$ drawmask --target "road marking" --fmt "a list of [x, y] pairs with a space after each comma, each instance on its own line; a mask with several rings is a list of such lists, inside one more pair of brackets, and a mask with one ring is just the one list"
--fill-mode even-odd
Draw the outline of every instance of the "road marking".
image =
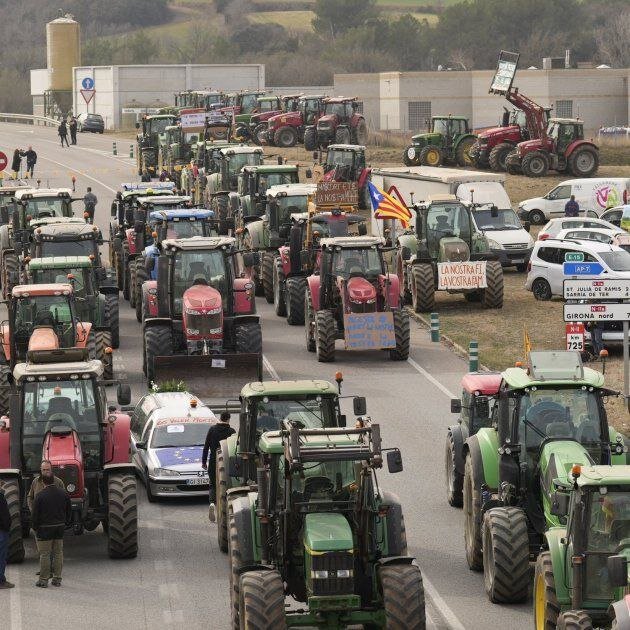
[[18, 572], [14, 581], [16, 587], [9, 592], [10, 608], [10, 624], [11, 630], [22, 630], [22, 611], [20, 594], [21, 588], [21, 584], [20, 573]]
[[459, 620], [453, 611], [449, 607], [423, 572], [423, 583], [426, 596], [431, 600], [434, 606], [437, 611], [448, 625], [451, 630], [465, 630], [464, 625]]
[[273, 380], [281, 380], [277, 372], [265, 355], [263, 355], [263, 364], [265, 368], [269, 373]]
[[451, 398], [456, 398], [458, 397], [454, 394], [415, 361], [412, 358], [408, 358], [407, 361], [412, 367], [422, 375], [430, 382], [434, 385], [448, 397]]
[[98, 184], [109, 191], [115, 195], [116, 194], [116, 190], [108, 186], [100, 180], [97, 179], [80, 170], [69, 165], [45, 157], [41, 157], [42, 160], [47, 161], [67, 169], [75, 172]]

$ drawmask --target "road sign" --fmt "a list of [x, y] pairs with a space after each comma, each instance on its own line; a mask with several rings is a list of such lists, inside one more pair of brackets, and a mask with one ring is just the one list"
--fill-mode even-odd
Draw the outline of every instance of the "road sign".
[[84, 89], [80, 90], [82, 97], [83, 97], [86, 104], [89, 104], [93, 97], [94, 97], [95, 91], [94, 89]]
[[584, 254], [581, 252], [566, 252], [565, 255], [565, 262], [583, 262], [584, 260]]
[[95, 83], [93, 78], [89, 77], [84, 77], [81, 84], [84, 90], [93, 90], [94, 88]]
[[570, 323], [565, 325], [566, 333], [566, 349], [569, 351], [574, 351], [583, 352], [584, 348], [584, 325], [581, 323]]
[[563, 272], [565, 276], [594, 276], [599, 275], [603, 272], [603, 267], [600, 263], [594, 262], [565, 262], [563, 266]]
[[610, 321], [623, 321], [630, 320], [630, 303], [607, 303], [589, 304], [565, 303], [564, 308], [564, 322]]
[[0, 152], [0, 172], [4, 171], [6, 168], [8, 164], [8, 159], [6, 154], [2, 152]]
[[607, 278], [605, 279], [565, 279], [563, 285], [565, 299], [587, 300], [621, 300], [630, 299], [630, 279], [615, 279]]

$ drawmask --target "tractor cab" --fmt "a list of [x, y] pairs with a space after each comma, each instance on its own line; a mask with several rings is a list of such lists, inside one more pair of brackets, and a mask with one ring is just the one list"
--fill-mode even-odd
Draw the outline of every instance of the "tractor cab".
[[189, 209], [176, 209], [153, 210], [149, 215], [148, 225], [153, 240], [153, 244], [160, 243], [164, 240], [186, 238], [197, 236], [213, 236], [215, 231], [214, 213], [210, 210], [193, 208]]
[[[284, 242], [288, 241], [292, 220], [292, 215], [307, 213], [309, 201], [316, 190], [316, 185], [310, 184], [297, 184], [275, 185], [268, 187], [265, 216], [270, 234], [270, 243], [275, 234], [280, 241]], [[273, 243], [279, 246], [279, 242]]]
[[323, 105], [324, 96], [304, 96], [299, 99], [298, 106], [298, 110], [302, 116], [303, 125], [312, 125], [316, 123], [318, 118], [320, 117], [324, 108]]
[[583, 122], [575, 119], [563, 119], [553, 118], [548, 121], [547, 135], [557, 153], [565, 153], [570, 145], [576, 141], [584, 139], [584, 133]]
[[358, 108], [358, 103], [356, 98], [333, 97], [326, 100], [322, 117], [321, 118], [322, 123], [332, 121], [333, 119], [336, 124], [347, 123], [351, 120]]
[[355, 182], [361, 178], [366, 167], [365, 152], [365, 147], [356, 145], [339, 145], [335, 144], [328, 147], [324, 164], [323, 163], [324, 181]]
[[142, 124], [142, 139], [145, 144], [155, 147], [159, 144], [160, 138], [166, 131], [167, 127], [175, 125], [178, 117], [171, 114], [163, 115], [157, 115], [143, 116], [141, 126]]
[[98, 286], [93, 261], [87, 256], [61, 256], [46, 258], [33, 258], [28, 264], [28, 272], [29, 282], [34, 285], [47, 284], [61, 284], [68, 283], [72, 285], [75, 298], [75, 305], [81, 319], [92, 321], [87, 313], [85, 317], [81, 317], [81, 312], [88, 309], [88, 302], [93, 302], [98, 292]]
[[244, 166], [238, 176], [238, 192], [240, 209], [239, 214], [241, 223], [247, 223], [260, 217], [265, 213], [267, 198], [267, 190], [273, 186], [279, 186], [299, 183], [299, 176], [298, 165], [261, 165], [259, 166]]
[[30, 251], [33, 258], [40, 258], [62, 256], [84, 256], [91, 257], [96, 262], [97, 266], [101, 266], [100, 247], [103, 243], [102, 233], [96, 225], [88, 224], [78, 219], [73, 221], [52, 222], [36, 227], [33, 234], [33, 240]]
[[20, 181], [4, 182], [0, 179], [0, 225], [6, 225], [10, 223], [15, 207], [13, 200], [18, 192], [31, 189], [30, 185]]

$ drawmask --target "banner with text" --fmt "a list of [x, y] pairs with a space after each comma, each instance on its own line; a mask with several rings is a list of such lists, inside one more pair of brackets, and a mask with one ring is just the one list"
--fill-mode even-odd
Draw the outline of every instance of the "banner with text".
[[377, 313], [356, 313], [344, 315], [345, 345], [348, 350], [373, 350], [396, 347], [393, 317], [393, 313], [390, 311]]
[[438, 263], [438, 290], [455, 290], [478, 289], [487, 287], [486, 274], [486, 261], [467, 261], [465, 262], [452, 262]]

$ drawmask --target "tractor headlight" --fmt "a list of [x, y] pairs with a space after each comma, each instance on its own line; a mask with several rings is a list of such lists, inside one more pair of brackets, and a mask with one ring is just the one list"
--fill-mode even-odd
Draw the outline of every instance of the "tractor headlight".
[[311, 573], [311, 578], [314, 579], [327, 579], [328, 577], [328, 571], [326, 570], [312, 570]]
[[157, 295], [157, 289], [155, 288], [149, 288], [148, 291], [149, 295]]
[[199, 335], [199, 330], [197, 329], [193, 329], [187, 328], [186, 330], [186, 334], [189, 335], [195, 335], [193, 336]]
[[170, 469], [164, 468], [155, 468], [153, 472], [155, 476], [179, 476], [178, 472]]
[[76, 488], [75, 484], [71, 483], [69, 483], [66, 488], [66, 489], [68, 493], [72, 493], [75, 492]]
[[337, 578], [348, 579], [346, 578], [351, 578], [353, 574], [353, 571], [349, 569], [339, 569], [341, 570], [337, 570]]

